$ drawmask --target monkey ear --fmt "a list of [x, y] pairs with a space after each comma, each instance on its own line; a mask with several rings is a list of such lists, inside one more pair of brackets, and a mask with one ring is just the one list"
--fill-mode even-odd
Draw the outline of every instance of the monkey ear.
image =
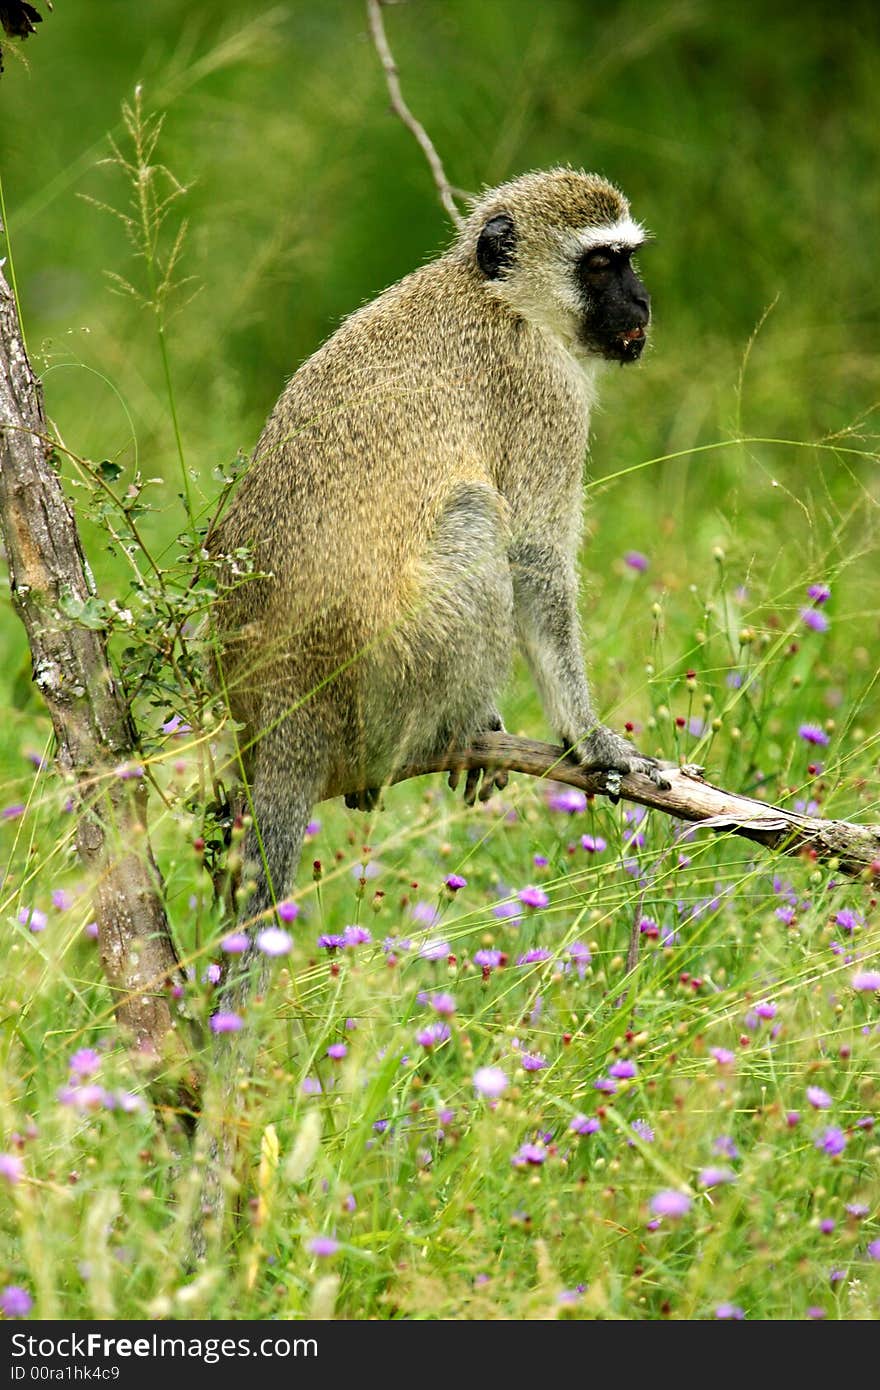
[[491, 218], [482, 228], [477, 242], [476, 257], [481, 270], [488, 279], [497, 279], [513, 263], [517, 241], [517, 234], [513, 219], [508, 213], [502, 213]]

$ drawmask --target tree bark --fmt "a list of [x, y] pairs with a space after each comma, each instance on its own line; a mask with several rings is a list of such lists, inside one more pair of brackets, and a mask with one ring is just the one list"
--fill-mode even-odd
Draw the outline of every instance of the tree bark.
[[105, 630], [84, 626], [68, 615], [95, 598], [94, 582], [84, 558], [74, 518], [53, 465], [40, 385], [28, 361], [13, 295], [0, 270], [0, 523], [8, 561], [12, 602], [28, 633], [35, 682], [49, 709], [56, 737], [58, 767], [77, 791], [77, 850], [92, 874], [101, 961], [118, 1022], [141, 1059], [154, 1095], [188, 1105], [196, 1093], [187, 1038], [181, 1036], [170, 989], [181, 973], [163, 907], [161, 877], [150, 847], [146, 825], [146, 786], [137, 772], [136, 740], [128, 709], [108, 662]]
[[[662, 770], [670, 783], [668, 791], [659, 789], [644, 775], [632, 774], [620, 779], [620, 795], [625, 799], [711, 829], [739, 835], [786, 855], [805, 855], [847, 875], [880, 881], [880, 825], [866, 825], [805, 815], [716, 787], [702, 778], [700, 768], [669, 765]], [[604, 773], [585, 770], [567, 756], [564, 748], [502, 734], [487, 734], [475, 740], [470, 747], [400, 771], [392, 779], [393, 783], [429, 773], [486, 767], [503, 768], [575, 787], [589, 794], [604, 794]]]

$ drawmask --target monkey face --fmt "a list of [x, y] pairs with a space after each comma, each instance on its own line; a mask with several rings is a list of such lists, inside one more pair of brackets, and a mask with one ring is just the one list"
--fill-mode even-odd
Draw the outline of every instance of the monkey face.
[[609, 360], [624, 363], [638, 361], [646, 341], [646, 330], [650, 320], [650, 296], [631, 264], [632, 249], [624, 246], [596, 245], [585, 251], [577, 262], [576, 275], [584, 306], [580, 335], [583, 346], [590, 352]]

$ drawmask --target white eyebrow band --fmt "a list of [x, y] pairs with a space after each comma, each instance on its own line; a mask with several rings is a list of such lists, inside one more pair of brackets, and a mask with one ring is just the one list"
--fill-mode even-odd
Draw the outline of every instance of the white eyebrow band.
[[585, 251], [599, 246], [608, 247], [615, 250], [626, 248], [634, 250], [645, 242], [647, 233], [644, 227], [630, 218], [623, 218], [614, 223], [599, 226], [582, 228], [575, 233], [575, 240], [578, 247]]

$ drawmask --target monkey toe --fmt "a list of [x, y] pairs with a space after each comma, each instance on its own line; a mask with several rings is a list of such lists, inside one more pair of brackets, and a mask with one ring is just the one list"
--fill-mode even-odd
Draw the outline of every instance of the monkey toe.
[[344, 799], [345, 804], [348, 808], [368, 812], [376, 808], [380, 800], [381, 794], [381, 788], [368, 788], [345, 794]]

